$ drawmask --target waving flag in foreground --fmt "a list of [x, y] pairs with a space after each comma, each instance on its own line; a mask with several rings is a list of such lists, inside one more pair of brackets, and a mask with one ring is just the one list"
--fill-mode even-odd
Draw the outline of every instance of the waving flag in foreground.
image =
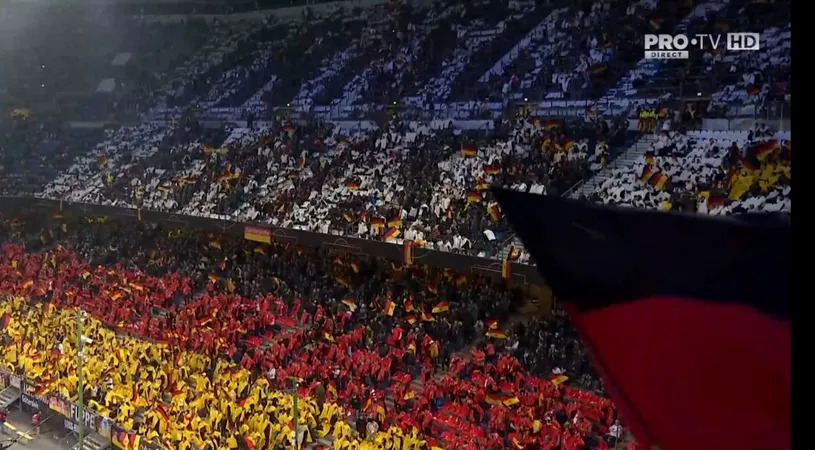
[[666, 450], [701, 449], [790, 449], [790, 340], [789, 292], [790, 226], [771, 220], [714, 219], [700, 216], [598, 206], [565, 199], [495, 189], [498, 202], [587, 345], [596, 366], [625, 421], [641, 444]]

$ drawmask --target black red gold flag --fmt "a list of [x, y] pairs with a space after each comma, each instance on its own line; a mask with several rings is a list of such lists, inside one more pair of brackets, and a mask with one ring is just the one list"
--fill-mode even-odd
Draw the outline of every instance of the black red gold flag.
[[645, 448], [683, 449], [692, 448], [790, 449], [790, 316], [789, 311], [790, 225], [774, 216], [716, 219], [702, 216], [601, 206], [566, 199], [495, 189], [497, 201], [587, 345], [594, 364], [621, 413], [624, 423]]

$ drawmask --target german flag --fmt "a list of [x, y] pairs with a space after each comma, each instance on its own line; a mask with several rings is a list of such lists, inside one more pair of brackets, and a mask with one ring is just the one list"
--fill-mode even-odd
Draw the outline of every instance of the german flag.
[[294, 171], [288, 173], [287, 178], [290, 180], [294, 180], [298, 178], [298, 173]]
[[386, 241], [393, 240], [397, 238], [400, 234], [400, 230], [396, 227], [392, 227], [385, 233], [384, 237]]
[[505, 401], [513, 397], [507, 394], [501, 393], [491, 393], [486, 396], [485, 401], [488, 405], [494, 406], [503, 405]]
[[475, 191], [471, 191], [467, 193], [467, 202], [468, 204], [477, 203], [481, 201], [482, 197], [480, 193], [480, 192]]
[[32, 393], [32, 395], [38, 397], [45, 396], [50, 390], [50, 382], [42, 382], [37, 385], [37, 386]]
[[396, 304], [391, 300], [390, 299], [386, 302], [384, 310], [385, 312], [388, 316], [393, 316], [394, 313], [396, 308]]
[[488, 165], [484, 165], [483, 168], [485, 173], [490, 175], [494, 175], [500, 173], [501, 173], [501, 166], [498, 164], [492, 164]]
[[549, 119], [551, 120], [546, 120], [541, 122], [541, 126], [546, 130], [550, 130], [550, 131], [558, 129], [562, 126], [562, 124], [561, 120], [555, 119]]
[[774, 139], [772, 139], [758, 145], [749, 150], [748, 149], [748, 153], [753, 153], [758, 160], [762, 162], [764, 161], [772, 155], [780, 150], [780, 145], [778, 141]]
[[607, 71], [609, 66], [605, 63], [596, 63], [586, 68], [586, 73], [590, 75], [599, 75]]
[[481, 191], [485, 190], [489, 188], [489, 184], [484, 180], [483, 179], [479, 179], [476, 183], [476, 187], [475, 185], [476, 190]]
[[438, 285], [435, 283], [429, 283], [427, 286], [428, 291], [434, 294], [438, 294]]
[[213, 240], [209, 242], [209, 247], [219, 249], [219, 250], [223, 248], [222, 247], [221, 243], [217, 240]]
[[662, 172], [657, 172], [648, 180], [649, 184], [656, 190], [661, 192], [664, 188], [666, 183], [669, 181], [670, 177], [661, 173]]
[[359, 273], [359, 269], [360, 271], [358, 264], [354, 262], [352, 262], [351, 261], [350, 266], [354, 273]]
[[514, 244], [511, 244], [510, 249], [507, 256], [507, 260], [512, 262], [517, 261], [520, 257], [520, 250], [517, 249]]
[[376, 217], [371, 219], [371, 227], [376, 230], [380, 229], [384, 229], [386, 222], [384, 218], [383, 218]]
[[649, 24], [654, 31], [656, 31], [660, 30], [664, 21], [665, 20], [660, 17], [655, 17], [650, 19]]
[[353, 215], [349, 212], [344, 212], [343, 214], [343, 218], [349, 223], [353, 221]]
[[402, 227], [403, 223], [400, 217], [396, 216], [389, 219], [387, 223], [388, 227], [394, 227], [398, 228]]
[[54, 219], [64, 219], [64, 215], [62, 212], [58, 211], [54, 213], [53, 212], [52, 217]]
[[760, 91], [760, 87], [757, 85], [753, 84], [746, 86], [745, 90], [747, 94], [747, 95], [751, 97], [757, 95]]
[[502, 261], [502, 278], [505, 279], [509, 279], [511, 276], [511, 262], [506, 259]]
[[432, 313], [437, 314], [449, 311], [449, 302], [445, 301], [442, 301], [438, 303], [432, 308]]
[[432, 315], [422, 311], [421, 314], [421, 319], [426, 322], [433, 322], [436, 320], [435, 319]]
[[562, 384], [569, 379], [569, 377], [561, 374], [556, 374], [549, 377], [550, 382], [556, 386], [558, 386]]
[[415, 310], [414, 305], [412, 299], [408, 298], [404, 303], [404, 307], [406, 312], [412, 312]]
[[487, 325], [488, 330], [497, 330], [498, 328], [499, 322], [496, 320], [487, 320], [485, 323], [486, 327]]
[[431, 358], [437, 358], [439, 354], [439, 344], [435, 340], [431, 340], [429, 344], [428, 348]]
[[476, 157], [477, 155], [477, 150], [476, 146], [470, 144], [466, 145], [462, 144], [460, 152], [462, 156], [467, 157]]
[[361, 184], [357, 181], [352, 179], [349, 179], [344, 182], [344, 185], [348, 190], [353, 192], [358, 190]]
[[415, 315], [410, 315], [406, 317], [406, 321], [410, 324], [412, 325], [416, 323], [417, 321], [417, 319]]
[[643, 182], [648, 182], [654, 174], [655, 173], [650, 165], [646, 165], [641, 175], [640, 176], [640, 180]]
[[491, 203], [488, 208], [488, 212], [493, 221], [498, 222], [501, 218], [501, 214], [500, 209], [497, 203]]
[[213, 274], [209, 274], [208, 277], [209, 282], [211, 283], [215, 283], [217, 282], [219, 278], [217, 275]]
[[[754, 448], [791, 449], [791, 340], [790, 313], [791, 233], [789, 223], [776, 216], [715, 218], [693, 214], [670, 213], [590, 204], [567, 199], [514, 192], [502, 189], [493, 191], [504, 212], [581, 337], [587, 345], [592, 362], [638, 443], [645, 448], [661, 447], [668, 449], [699, 448]], [[683, 249], [667, 259], [661, 247], [641, 245], [641, 236], [656, 236]], [[687, 422], [687, 411], [694, 411], [694, 421]]]
[[513, 396], [507, 396], [502, 402], [506, 407], [510, 407], [519, 404], [520, 402], [519, 398], [517, 396], [511, 395]]
[[348, 307], [352, 312], [356, 310], [357, 306], [353, 299], [349, 298], [345, 298], [340, 302], [342, 303]]
[[414, 245], [419, 245], [415, 242], [410, 240], [405, 240], [403, 243], [403, 263], [407, 266], [413, 265], [413, 249]]
[[158, 416], [165, 422], [169, 422], [169, 415], [166, 410], [162, 403], [160, 403], [156, 406], [155, 410]]
[[344, 287], [349, 288], [350, 288], [351, 285], [350, 284], [344, 277], [336, 277], [337, 282]]
[[503, 330], [497, 328], [495, 329], [491, 329], [487, 331], [486, 336], [495, 339], [507, 339], [507, 335], [506, 334]]

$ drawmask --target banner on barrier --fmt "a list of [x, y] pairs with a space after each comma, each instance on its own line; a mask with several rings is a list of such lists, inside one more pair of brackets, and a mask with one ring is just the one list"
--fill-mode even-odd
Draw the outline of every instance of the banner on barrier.
[[157, 448], [147, 441], [143, 439], [135, 433], [131, 431], [114, 424], [111, 428], [110, 435], [112, 444], [114, 449], [123, 450], [156, 450]]
[[47, 403], [41, 401], [34, 396], [26, 393], [22, 393], [21, 398], [21, 402], [23, 406], [23, 410], [33, 414], [35, 412], [45, 412], [49, 410], [49, 407]]
[[[84, 427], [104, 437], [109, 438], [111, 432], [110, 421], [106, 418], [86, 408], [83, 410], [84, 422]], [[80, 421], [78, 404], [70, 403], [70, 415], [68, 419], [76, 424]]]

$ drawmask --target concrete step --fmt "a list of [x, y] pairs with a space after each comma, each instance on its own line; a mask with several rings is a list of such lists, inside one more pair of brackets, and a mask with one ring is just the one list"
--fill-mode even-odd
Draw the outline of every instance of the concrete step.
[[81, 448], [78, 444], [73, 447], [72, 450], [106, 450], [111, 448], [110, 441], [95, 433], [90, 433], [84, 437], [83, 442]]
[[7, 408], [17, 401], [21, 398], [21, 393], [20, 389], [13, 387], [9, 387], [0, 392], [0, 407]]

